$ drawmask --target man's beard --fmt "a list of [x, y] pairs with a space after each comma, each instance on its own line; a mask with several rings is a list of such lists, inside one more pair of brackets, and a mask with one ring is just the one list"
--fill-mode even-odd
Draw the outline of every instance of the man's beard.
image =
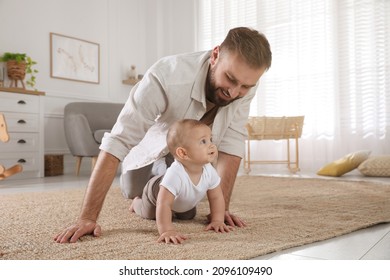
[[216, 106], [221, 107], [226, 106], [238, 99], [241, 97], [237, 97], [234, 99], [226, 100], [221, 98], [218, 94], [218, 90], [223, 95], [222, 90], [221, 88], [217, 88], [215, 84], [215, 69], [210, 68], [207, 75], [206, 82], [206, 88], [205, 86], [206, 96], [207, 100], [212, 103]]

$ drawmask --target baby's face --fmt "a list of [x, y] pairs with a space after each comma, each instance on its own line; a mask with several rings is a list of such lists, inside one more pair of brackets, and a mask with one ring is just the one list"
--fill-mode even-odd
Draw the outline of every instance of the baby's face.
[[186, 142], [186, 149], [189, 157], [194, 163], [204, 164], [212, 162], [215, 160], [218, 154], [217, 147], [212, 143], [211, 132], [210, 128], [205, 125], [201, 125], [203, 126], [198, 126], [192, 129], [187, 133], [188, 139]]

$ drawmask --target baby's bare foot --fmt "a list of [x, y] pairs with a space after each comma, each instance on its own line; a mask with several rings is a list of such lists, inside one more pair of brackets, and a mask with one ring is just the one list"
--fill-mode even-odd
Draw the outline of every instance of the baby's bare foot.
[[134, 207], [135, 200], [136, 201], [140, 199], [140, 197], [135, 197], [132, 201], [132, 203], [130, 205], [129, 210], [131, 213], [135, 212]]

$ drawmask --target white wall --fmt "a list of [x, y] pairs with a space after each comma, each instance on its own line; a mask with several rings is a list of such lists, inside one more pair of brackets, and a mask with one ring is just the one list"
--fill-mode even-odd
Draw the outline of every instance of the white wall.
[[[195, 47], [195, 0], [37, 0], [0, 0], [0, 54], [7, 52], [19, 52], [26, 53], [39, 63], [35, 67], [40, 71], [37, 75], [37, 89], [46, 93], [44, 100], [45, 150], [46, 154], [69, 154], [64, 136], [63, 127], [63, 108], [67, 103], [78, 100], [86, 100], [108, 102], [122, 102], [126, 100], [131, 87], [122, 83], [126, 76], [130, 65], [135, 64], [139, 73], [144, 73], [158, 58], [170, 54], [193, 51]], [[94, 84], [50, 78], [50, 32], [57, 33], [94, 42], [100, 44], [100, 84]]]

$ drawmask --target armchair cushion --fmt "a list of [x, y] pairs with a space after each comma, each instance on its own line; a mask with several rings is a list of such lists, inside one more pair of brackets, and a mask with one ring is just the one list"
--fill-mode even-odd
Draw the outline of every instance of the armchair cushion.
[[94, 157], [98, 155], [100, 151], [99, 148], [104, 132], [110, 131], [114, 124], [124, 104], [112, 103], [86, 102], [73, 102], [66, 105], [64, 111], [64, 126], [66, 139], [70, 152], [75, 156], [79, 156]]
[[101, 129], [94, 131], [93, 136], [96, 142], [100, 144], [101, 144], [102, 140], [103, 137], [106, 132], [110, 132], [110, 130], [104, 129]]

